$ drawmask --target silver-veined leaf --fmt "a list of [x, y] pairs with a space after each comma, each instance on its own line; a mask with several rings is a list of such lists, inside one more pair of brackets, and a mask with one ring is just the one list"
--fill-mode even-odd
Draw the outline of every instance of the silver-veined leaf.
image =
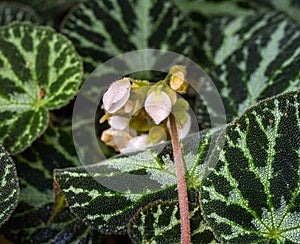
[[18, 202], [19, 194], [19, 185], [15, 165], [13, 161], [5, 150], [1, 145], [0, 148], [0, 227], [8, 219], [16, 207]]
[[[223, 100], [228, 121], [243, 113], [248, 107], [255, 104], [262, 99], [276, 95], [280, 93], [298, 89], [300, 81], [300, 71], [299, 67], [300, 57], [300, 26], [287, 17], [283, 14], [275, 12], [268, 13], [236, 18], [225, 17], [215, 19], [208, 25], [207, 34], [208, 40], [205, 45], [206, 53], [217, 67], [211, 72], [212, 78]], [[206, 112], [203, 106], [203, 102], [199, 99], [196, 105], [200, 121], [207, 122]]]
[[14, 21], [29, 21], [36, 24], [40, 22], [40, 19], [38, 15], [34, 10], [27, 6], [16, 2], [1, 2], [0, 5], [0, 25], [2, 26], [7, 25], [13, 22]]
[[[128, 227], [130, 237], [134, 243], [174, 243], [181, 244], [180, 220], [179, 205], [177, 201], [167, 201], [163, 202], [160, 201], [151, 203], [138, 211], [130, 221]], [[210, 228], [205, 222], [201, 214], [201, 210], [199, 204], [189, 204], [191, 236], [191, 243], [199, 244], [204, 243], [217, 243]]]
[[[70, 13], [64, 21], [62, 28], [62, 32], [70, 38], [73, 42], [84, 61], [85, 72], [91, 73], [97, 67], [102, 63], [125, 52], [153, 48], [177, 52], [183, 55], [190, 56], [192, 47], [192, 31], [185, 17], [173, 3], [172, 1], [162, 1], [158, 0], [150, 1], [126, 0], [119, 1], [113, 0], [104, 1], [102, 0], [92, 0], [81, 3]], [[125, 67], [130, 67], [130, 60], [126, 60], [120, 66], [121, 69]], [[141, 56], [141, 62], [147, 62], [147, 58]], [[149, 64], [149, 70], [155, 64]]]
[[81, 82], [82, 74], [82, 62], [80, 57], [75, 51], [70, 41], [65, 37], [49, 28], [34, 26], [28, 23], [15, 23], [7, 27], [0, 28], [0, 135], [0, 141], [7, 149], [10, 153], [15, 154], [21, 152], [46, 130], [49, 118], [48, 113], [48, 109], [57, 109], [68, 103], [75, 95]]
[[252, 13], [256, 10], [258, 9], [254, 8], [253, 7], [253, 3], [251, 7], [246, 5], [242, 6], [238, 3], [242, 2], [239, 0], [230, 0], [232, 1], [224, 0], [213, 1], [209, 0], [175, 0], [175, 2], [180, 9], [185, 12], [190, 13], [198, 13], [208, 18], [212, 18], [216, 16], [224, 15], [237, 16], [243, 16], [248, 15]]
[[[278, 9], [279, 10], [284, 12], [293, 18], [300, 24], [300, 2], [296, 0], [268, 0], [267, 2], [272, 6]], [[256, 1], [258, 4], [261, 2], [256, 0]]]
[[53, 173], [54, 168], [73, 166], [79, 165], [72, 139], [71, 128], [66, 126], [62, 129], [52, 127], [47, 130], [40, 139], [34, 142], [30, 148], [15, 157], [19, 174], [21, 187], [20, 198], [20, 202], [14, 213], [8, 221], [0, 230], [1, 234], [14, 243], [101, 243], [102, 237], [99, 233], [93, 231], [86, 225], [80, 221], [72, 214], [68, 208], [54, 210]]
[[225, 144], [222, 150], [216, 167], [209, 167], [206, 178], [202, 181], [200, 196], [204, 216], [220, 240], [231, 243], [300, 243], [300, 133], [300, 92], [290, 92], [264, 101], [249, 109], [238, 119], [229, 125], [225, 133]]
[[[167, 145], [160, 145], [156, 147], [129, 155], [124, 155], [106, 160], [97, 164], [82, 167], [62, 169], [56, 170], [55, 177], [56, 181], [66, 200], [72, 212], [80, 219], [91, 225], [95, 229], [106, 234], [118, 234], [126, 233], [127, 225], [130, 220], [139, 208], [143, 207], [152, 202], [159, 200], [172, 200], [177, 199], [177, 194], [175, 166], [172, 160], [172, 150], [169, 142]], [[199, 186], [203, 165], [210, 148], [210, 143], [214, 143], [217, 133], [204, 132], [192, 135], [186, 139], [183, 143], [184, 160], [188, 171], [187, 177], [190, 199], [191, 202], [197, 201], [197, 192], [193, 191]]]

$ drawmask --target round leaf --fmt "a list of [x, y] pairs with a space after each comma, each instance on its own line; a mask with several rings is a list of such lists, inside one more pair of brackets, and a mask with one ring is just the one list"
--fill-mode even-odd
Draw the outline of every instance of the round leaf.
[[75, 95], [81, 82], [82, 74], [82, 62], [79, 56], [75, 51], [70, 41], [50, 28], [34, 26], [28, 23], [16, 23], [0, 30], [0, 136], [0, 143], [6, 146], [10, 153], [15, 154], [22, 151], [44, 132], [47, 127], [49, 118], [48, 113], [48, 109], [57, 109], [68, 103]]
[[[62, 32], [70, 38], [83, 58], [86, 72], [91, 72], [102, 63], [109, 59], [128, 51], [147, 49], [151, 48], [167, 50], [177, 52], [183, 55], [190, 56], [192, 47], [192, 32], [188, 22], [185, 17], [171, 1], [164, 1], [158, 0], [150, 1], [126, 0], [118, 1], [110, 0], [106, 1], [98, 0], [90, 0], [82, 3], [69, 14], [63, 23]], [[124, 64], [123, 68], [131, 65], [130, 60]], [[147, 62], [147, 57], [141, 57], [141, 62]]]
[[219, 160], [215, 168], [209, 168], [206, 178], [202, 182], [200, 199], [205, 216], [218, 238], [227, 243], [300, 243], [300, 122], [300, 92], [291, 92], [262, 102], [248, 110], [241, 117], [228, 126], [226, 130], [226, 138], [225, 145], [220, 154]]
[[34, 10], [27, 6], [16, 2], [1, 2], [0, 5], [0, 25], [7, 25], [14, 21], [29, 21], [33, 23], [39, 23], [40, 20], [38, 15]]

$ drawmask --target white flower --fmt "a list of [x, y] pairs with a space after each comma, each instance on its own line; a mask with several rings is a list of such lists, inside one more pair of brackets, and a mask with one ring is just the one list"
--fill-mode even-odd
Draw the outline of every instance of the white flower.
[[186, 122], [182, 125], [177, 124], [178, 133], [179, 139], [181, 139], [187, 136], [191, 128], [191, 117], [187, 112], [186, 114], [187, 118]]
[[123, 153], [127, 153], [134, 152], [140, 150], [142, 150], [152, 145], [152, 144], [148, 142], [148, 135], [146, 134], [142, 134], [144, 135], [137, 136], [129, 140], [129, 141], [126, 147], [120, 149], [120, 152]]
[[129, 118], [122, 116], [118, 116], [117, 115], [110, 117], [108, 120], [108, 122], [111, 127], [111, 128], [119, 130], [124, 130], [128, 129], [129, 123], [130, 118], [129, 120]]
[[115, 130], [111, 128], [108, 129], [103, 131], [101, 136], [101, 140], [107, 145], [113, 147], [116, 151], [120, 151], [123, 148], [127, 147], [128, 144], [132, 137], [129, 133], [125, 131]]
[[165, 92], [159, 91], [154, 91], [148, 95], [145, 101], [145, 110], [154, 121], [157, 126], [160, 122], [161, 122], [168, 117], [172, 109], [172, 104], [170, 98]]
[[117, 81], [111, 84], [107, 91], [105, 93], [103, 97], [103, 106], [106, 111], [111, 114], [115, 113], [116, 112], [124, 106], [127, 102], [130, 96], [131, 83], [129, 78], [124, 78], [122, 79]]
[[170, 81], [170, 85], [172, 89], [176, 91], [180, 89], [184, 83], [185, 81], [185, 76], [184, 72], [180, 71], [177, 71], [177, 72], [173, 74]]
[[[189, 113], [185, 112], [185, 115], [187, 119], [186, 120], [184, 124], [180, 124], [180, 123], [176, 121], [176, 125], [178, 133], [179, 140], [180, 139], [182, 139], [187, 136], [191, 128], [191, 123], [192, 125], [191, 119], [191, 115], [190, 117]], [[169, 120], [167, 125], [170, 132], [171, 133]]]

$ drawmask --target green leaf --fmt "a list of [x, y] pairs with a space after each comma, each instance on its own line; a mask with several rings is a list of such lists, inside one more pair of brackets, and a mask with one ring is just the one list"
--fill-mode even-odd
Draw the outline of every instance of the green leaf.
[[[273, 7], [274, 7], [283, 12], [284, 12], [290, 16], [294, 19], [299, 23], [300, 23], [300, 5], [299, 1], [289, 0], [268, 0], [269, 4]], [[259, 2], [261, 1], [256, 1]]]
[[75, 95], [81, 82], [82, 72], [82, 63], [81, 59], [74, 49], [70, 41], [60, 34], [56, 33], [51, 28], [34, 26], [28, 23], [15, 23], [7, 27], [0, 29], [0, 122], [0, 141], [7, 149], [11, 154], [16, 154], [22, 151], [29, 146], [38, 137], [46, 130], [49, 118], [48, 113], [48, 109], [57, 109], [67, 104]]
[[19, 184], [14, 162], [9, 155], [1, 145], [0, 148], [0, 226], [7, 221], [17, 205], [19, 196]]
[[[130, 155], [124, 155], [106, 160], [97, 164], [81, 167], [56, 170], [55, 178], [72, 212], [80, 219], [91, 225], [95, 229], [106, 234], [121, 234], [126, 233], [127, 225], [130, 219], [138, 209], [145, 206], [151, 202], [159, 200], [172, 200], [177, 199], [177, 181], [174, 162], [170, 159], [173, 159], [171, 144], [167, 143], [147, 150]], [[214, 143], [217, 133], [205, 132], [191, 135], [182, 142], [183, 148], [184, 161], [189, 172], [187, 175], [187, 184], [189, 189], [190, 201], [193, 202], [197, 200], [197, 193], [193, 190], [199, 187], [203, 164], [208, 154], [210, 147], [210, 143]]]
[[[300, 26], [282, 14], [274, 12], [270, 13], [237, 18], [218, 18], [214, 20], [209, 25], [207, 31], [208, 40], [205, 46], [208, 55], [213, 63], [218, 66], [211, 73], [214, 82], [223, 100], [228, 120], [229, 122], [235, 117], [241, 114], [250, 106], [265, 98], [270, 97], [283, 92], [299, 89], [300, 73], [299, 67], [300, 57]], [[199, 119], [206, 122], [208, 121], [203, 108], [203, 102], [199, 99], [196, 106]]]
[[[177, 201], [169, 202], [160, 202], [151, 203], [138, 211], [130, 221], [128, 227], [130, 237], [134, 243], [181, 243], [180, 220], [179, 205]], [[197, 204], [189, 204], [191, 236], [191, 242], [199, 244], [202, 243], [217, 243], [210, 228], [206, 224], [202, 217], [200, 206]]]
[[300, 139], [300, 96], [299, 91], [284, 94], [264, 101], [246, 111], [243, 115], [228, 126], [225, 134], [226, 138], [224, 148], [221, 150], [219, 160], [216, 167], [207, 169], [207, 176], [202, 182], [200, 198], [205, 217], [219, 239], [225, 242], [234, 243], [300, 243]]
[[73, 216], [69, 209], [65, 208], [57, 213], [54, 209], [53, 176], [53, 168], [73, 166], [79, 165], [72, 139], [71, 128], [66, 126], [62, 129], [51, 127], [45, 132], [41, 138], [34, 142], [32, 146], [21, 154], [16, 156], [17, 167], [19, 174], [21, 186], [20, 203], [14, 213], [6, 224], [0, 229], [0, 233], [14, 243], [101, 243], [102, 236], [91, 229]]
[[33, 23], [39, 23], [40, 21], [38, 14], [34, 10], [27, 6], [16, 2], [1, 2], [0, 5], [0, 26], [8, 25], [14, 21], [29, 21]]
[[177, 6], [183, 11], [187, 13], [199, 13], [207, 18], [212, 18], [216, 16], [224, 15], [237, 16], [243, 16], [248, 15], [252, 13], [254, 13], [255, 7], [254, 9], [249, 6], [247, 6], [247, 0], [243, 7], [242, 5], [241, 7], [241, 0], [230, 0], [232, 1], [224, 0], [213, 1], [209, 0], [174, 0]]
[[[171, 1], [162, 1], [158, 0], [150, 1], [127, 0], [119, 1], [112, 0], [104, 1], [91, 0], [82, 3], [69, 14], [63, 23], [62, 32], [70, 38], [83, 58], [84, 62], [85, 71], [89, 73], [91, 72], [102, 63], [125, 52], [152, 48], [172, 51], [177, 52], [183, 55], [190, 56], [192, 45], [192, 31], [185, 17], [176, 7]], [[119, 67], [124, 68], [130, 67], [131, 64], [130, 59]], [[146, 57], [141, 57], [141, 62], [147, 62]]]

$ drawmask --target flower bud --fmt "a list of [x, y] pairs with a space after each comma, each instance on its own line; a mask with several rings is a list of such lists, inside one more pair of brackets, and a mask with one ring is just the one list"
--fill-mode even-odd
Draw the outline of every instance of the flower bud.
[[180, 93], [184, 93], [186, 90], [188, 86], [188, 84], [185, 80], [186, 71], [185, 67], [181, 66], [173, 66], [170, 70], [170, 72], [172, 75], [170, 79], [170, 87], [175, 91]]
[[160, 123], [169, 116], [170, 113], [172, 108], [172, 104], [170, 99], [168, 95], [164, 92], [158, 90], [149, 94], [146, 99], [145, 104], [145, 109], [149, 116], [152, 118], [156, 125]]
[[129, 78], [123, 78], [123, 79], [113, 82], [105, 93], [103, 97], [103, 106], [106, 111], [111, 114], [116, 112], [124, 106], [127, 102], [130, 96], [131, 83]]

